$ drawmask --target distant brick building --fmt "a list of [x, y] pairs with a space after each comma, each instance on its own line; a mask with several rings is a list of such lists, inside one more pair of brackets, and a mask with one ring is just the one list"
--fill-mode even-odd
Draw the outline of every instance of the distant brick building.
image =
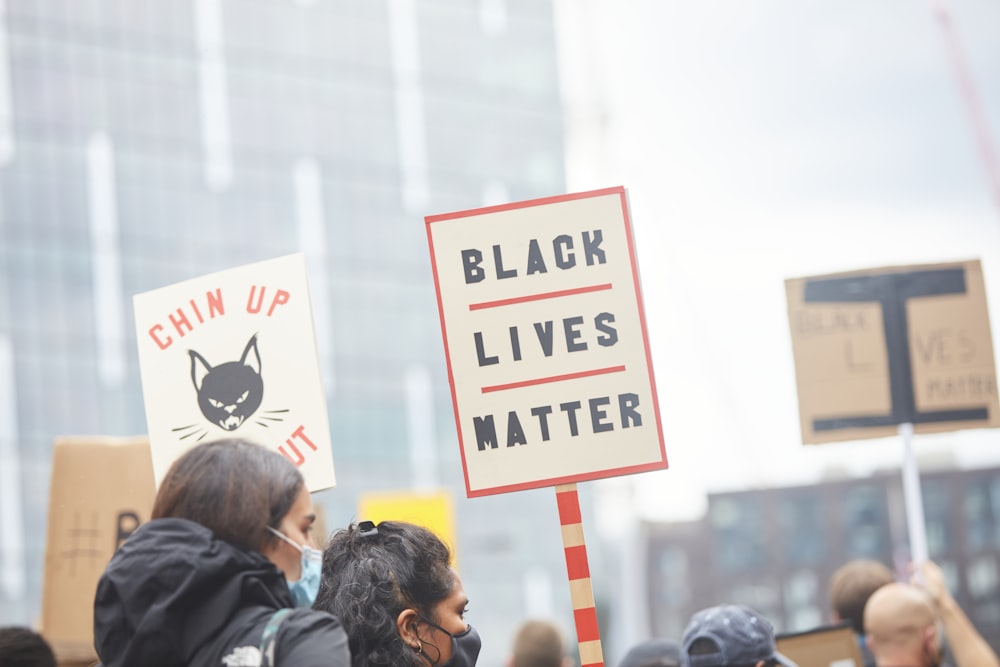
[[[850, 558], [875, 558], [894, 568], [902, 579], [909, 551], [901, 474], [887, 471], [861, 479], [826, 481], [814, 485], [710, 494], [706, 518], [699, 521], [670, 524], [648, 524], [648, 588], [651, 629], [655, 636], [679, 638], [693, 611], [724, 601], [753, 605], [772, 620], [780, 632], [806, 629], [829, 621], [828, 582], [834, 570]], [[943, 568], [956, 599], [995, 649], [1000, 648], [1000, 468], [970, 470], [942, 470], [920, 474], [929, 556]]]

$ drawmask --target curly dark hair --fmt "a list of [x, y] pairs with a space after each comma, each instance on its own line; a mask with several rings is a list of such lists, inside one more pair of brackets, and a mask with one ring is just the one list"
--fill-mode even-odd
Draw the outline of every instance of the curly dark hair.
[[391, 666], [396, 667], [426, 667], [425, 662], [400, 637], [396, 624], [398, 615], [406, 609], [413, 609], [420, 615], [436, 623], [435, 605], [450, 594], [455, 584], [455, 577], [450, 565], [451, 555], [449, 548], [432, 532], [415, 524], [384, 520], [372, 529], [369, 522], [362, 522], [363, 529], [354, 524], [333, 534], [323, 553], [321, 586], [313, 608], [334, 614], [341, 620], [348, 635], [353, 667]]

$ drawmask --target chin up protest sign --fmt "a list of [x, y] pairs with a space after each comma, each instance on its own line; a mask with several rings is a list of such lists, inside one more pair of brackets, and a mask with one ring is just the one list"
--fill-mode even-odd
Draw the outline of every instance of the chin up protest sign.
[[303, 254], [295, 254], [215, 273], [134, 296], [134, 305], [140, 367], [155, 480], [159, 483], [172, 461], [198, 442], [228, 437], [241, 438], [274, 448], [299, 467], [311, 492], [336, 485], [326, 404], [321, 378]]

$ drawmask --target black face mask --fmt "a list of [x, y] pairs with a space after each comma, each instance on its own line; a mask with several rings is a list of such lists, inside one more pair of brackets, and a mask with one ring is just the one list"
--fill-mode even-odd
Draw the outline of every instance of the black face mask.
[[469, 624], [464, 632], [452, 634], [440, 626], [424, 618], [424, 621], [451, 637], [452, 645], [452, 656], [445, 664], [439, 665], [432, 661], [424, 654], [425, 659], [434, 667], [475, 667], [481, 648], [481, 639], [477, 631]]
[[475, 667], [481, 648], [481, 639], [477, 631], [469, 624], [466, 630], [461, 633], [451, 635], [453, 648], [452, 657], [447, 661], [443, 667]]

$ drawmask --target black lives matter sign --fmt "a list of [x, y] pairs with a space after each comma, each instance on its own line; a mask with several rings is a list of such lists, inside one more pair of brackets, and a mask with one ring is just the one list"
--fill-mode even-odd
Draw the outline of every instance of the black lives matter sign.
[[807, 444], [889, 436], [896, 433], [899, 423], [912, 423], [916, 432], [934, 432], [997, 426], [1000, 422], [993, 350], [982, 271], [978, 260], [957, 263], [885, 268], [786, 280], [789, 318], [796, 371], [803, 442]]
[[467, 492], [471, 497], [660, 469], [667, 466], [625, 190], [620, 187], [425, 217]]

